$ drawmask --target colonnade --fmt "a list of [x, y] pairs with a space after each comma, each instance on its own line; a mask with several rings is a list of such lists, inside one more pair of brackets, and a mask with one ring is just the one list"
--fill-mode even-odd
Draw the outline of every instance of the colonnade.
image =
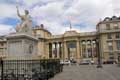
[[97, 57], [96, 46], [96, 41], [94, 40], [81, 40], [81, 46], [80, 44], [81, 48], [81, 54], [82, 58], [92, 58], [92, 59], [96, 57]]
[[81, 59], [89, 58], [93, 58], [97, 57], [96, 48], [96, 44], [95, 40], [76, 40], [72, 41], [68, 41], [58, 42], [53, 42], [49, 43], [49, 58], [57, 58], [66, 59], [70, 59], [69, 53], [70, 55], [69, 49], [69, 45], [68, 44], [72, 42], [76, 43], [75, 44], [75, 48], [74, 46], [75, 50], [75, 54], [74, 52], [75, 56], [75, 60], [79, 61]]
[[54, 43], [49, 43], [49, 58], [62, 58], [62, 43], [60, 42], [52, 42]]

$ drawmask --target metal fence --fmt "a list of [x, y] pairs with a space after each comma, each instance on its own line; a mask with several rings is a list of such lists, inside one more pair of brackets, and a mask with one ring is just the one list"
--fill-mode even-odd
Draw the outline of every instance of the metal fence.
[[40, 60], [1, 60], [1, 67], [0, 65], [1, 69], [1, 80], [47, 80], [52, 77], [56, 74], [62, 71], [62, 65], [60, 65], [60, 60], [58, 59], [44, 59]]

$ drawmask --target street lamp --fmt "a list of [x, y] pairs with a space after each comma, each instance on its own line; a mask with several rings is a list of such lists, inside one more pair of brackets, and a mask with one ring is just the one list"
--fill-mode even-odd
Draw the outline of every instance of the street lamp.
[[1, 80], [3, 80], [3, 62], [2, 58], [0, 58], [0, 62], [1, 68]]
[[5, 56], [0, 56], [0, 65], [1, 69], [0, 67], [1, 71], [1, 80], [3, 80], [4, 76], [4, 73], [3, 68], [4, 70], [4, 65], [3, 58], [7, 57]]
[[98, 57], [98, 61], [97, 68], [102, 68], [102, 64], [101, 60], [102, 62], [101, 58], [100, 47], [99, 38], [97, 36], [96, 41], [96, 49]]

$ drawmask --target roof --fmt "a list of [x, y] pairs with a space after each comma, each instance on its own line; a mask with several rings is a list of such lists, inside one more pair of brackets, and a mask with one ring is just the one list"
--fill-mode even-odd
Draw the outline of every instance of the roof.
[[39, 26], [36, 26], [32, 28], [35, 30], [38, 30], [36, 29], [41, 30], [42, 30], [49, 33], [49, 34], [53, 34], [50, 32], [42, 26], [43, 27]]

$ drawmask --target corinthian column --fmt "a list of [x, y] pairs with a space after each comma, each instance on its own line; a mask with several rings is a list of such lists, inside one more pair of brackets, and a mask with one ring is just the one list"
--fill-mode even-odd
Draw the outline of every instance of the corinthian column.
[[67, 45], [65, 40], [64, 45], [64, 58], [67, 59], [68, 59], [68, 50]]
[[78, 39], [76, 43], [77, 43], [77, 54], [76, 59], [77, 57], [77, 62], [81, 61], [80, 60], [80, 43]]

